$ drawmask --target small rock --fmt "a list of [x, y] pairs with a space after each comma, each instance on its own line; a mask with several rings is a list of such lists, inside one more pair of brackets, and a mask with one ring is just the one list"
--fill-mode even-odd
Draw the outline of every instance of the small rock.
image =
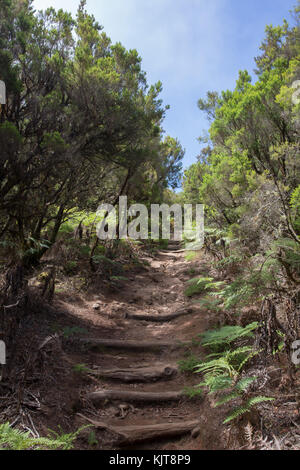
[[199, 435], [201, 431], [201, 428], [199, 427], [195, 428], [194, 428], [191, 433], [192, 438], [197, 438]]
[[100, 306], [101, 305], [97, 303], [93, 305], [93, 309], [95, 310], [99, 310]]

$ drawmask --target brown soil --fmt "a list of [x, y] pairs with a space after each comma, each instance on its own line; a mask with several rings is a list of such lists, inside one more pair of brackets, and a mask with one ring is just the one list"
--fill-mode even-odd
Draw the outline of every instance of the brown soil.
[[[28, 428], [32, 422], [40, 435], [46, 435], [48, 428], [58, 430], [60, 425], [64, 432], [70, 432], [89, 422], [81, 416], [110, 425], [122, 426], [199, 421], [199, 431], [167, 440], [149, 442], [134, 446], [135, 449], [177, 450], [224, 449], [226, 445], [220, 431], [225, 413], [211, 407], [208, 398], [183, 396], [179, 401], [151, 403], [124, 403], [120, 401], [107, 401], [96, 407], [87, 400], [87, 395], [97, 390], [123, 390], [160, 393], [181, 391], [192, 387], [201, 381], [200, 375], [181, 372], [167, 380], [145, 383], [122, 383], [112, 379], [99, 378], [80, 369], [79, 364], [87, 368], [108, 369], [152, 366], [156, 364], [177, 366], [178, 361], [192, 354], [201, 357], [200, 346], [131, 351], [102, 348], [94, 349], [79, 341], [79, 337], [143, 341], [160, 341], [191, 340], [206, 329], [212, 326], [212, 317], [195, 303], [184, 296], [185, 282], [192, 277], [191, 267], [205, 275], [208, 271], [205, 260], [185, 261], [184, 253], [159, 253], [154, 257], [146, 258], [149, 264], [144, 268], [128, 274], [128, 281], [124, 281], [121, 289], [113, 292], [101, 286], [88, 295], [58, 293], [50, 312], [32, 316], [24, 326], [23, 355], [29, 350], [28, 366], [15, 372], [21, 380], [18, 414], [23, 423], [27, 416]], [[118, 449], [118, 438], [114, 433], [103, 429], [94, 430], [96, 440], [93, 446], [90, 440], [91, 427], [83, 431], [76, 443], [76, 449]], [[164, 315], [192, 306], [194, 312], [165, 323], [155, 323], [126, 318], [127, 313], [157, 315]], [[60, 333], [39, 349], [40, 343], [54, 330]], [[94, 308], [97, 302], [99, 309]], [[8, 419], [13, 419], [7, 414]]]

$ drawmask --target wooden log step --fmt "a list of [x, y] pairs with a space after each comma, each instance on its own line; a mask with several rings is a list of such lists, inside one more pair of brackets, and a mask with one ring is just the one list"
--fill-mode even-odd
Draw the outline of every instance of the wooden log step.
[[[177, 250], [160, 250], [158, 253], [158, 254], [163, 255], [170, 256], [178, 254], [187, 252], [188, 251], [184, 249], [181, 249]], [[174, 258], [178, 259], [175, 257], [174, 257]]]
[[140, 351], [148, 350], [163, 349], [170, 348], [174, 349], [179, 348], [185, 346], [189, 346], [193, 343], [189, 342], [174, 342], [159, 341], [143, 342], [135, 340], [119, 340], [109, 339], [87, 338], [80, 338], [79, 341], [84, 344], [86, 344], [94, 348], [106, 348], [132, 350], [142, 350]]
[[110, 401], [119, 400], [125, 402], [139, 402], [144, 403], [159, 402], [178, 401], [185, 396], [182, 391], [164, 392], [159, 393], [153, 392], [143, 392], [120, 390], [102, 390], [100, 391], [96, 391], [88, 394], [86, 398], [91, 401], [95, 405], [100, 404], [106, 400], [112, 400]]
[[112, 379], [121, 381], [126, 383], [141, 382], [145, 383], [154, 381], [158, 380], [169, 379], [173, 377], [177, 374], [178, 370], [176, 367], [165, 365], [158, 365], [154, 366], [135, 368], [114, 369], [106, 370], [102, 370], [99, 368], [97, 368], [92, 371], [93, 375], [99, 377]]
[[153, 322], [167, 322], [182, 316], [188, 315], [194, 313], [195, 310], [191, 308], [186, 308], [173, 313], [160, 315], [161, 314], [154, 315], [134, 314], [130, 313], [126, 313], [125, 318], [131, 319], [138, 320]]
[[117, 441], [119, 446], [127, 446], [141, 443], [149, 441], [160, 440], [184, 435], [185, 434], [191, 433], [200, 426], [200, 422], [196, 420], [183, 421], [179, 422], [154, 424], [138, 425], [128, 425], [121, 426], [108, 424], [97, 420], [91, 419], [79, 413], [77, 414], [79, 416], [90, 423], [98, 429], [103, 429], [117, 435]]

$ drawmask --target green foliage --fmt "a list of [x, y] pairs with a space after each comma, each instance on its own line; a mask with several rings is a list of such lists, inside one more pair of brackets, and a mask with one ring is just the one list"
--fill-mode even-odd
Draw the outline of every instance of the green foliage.
[[210, 394], [212, 394], [225, 389], [231, 386], [233, 382], [233, 377], [225, 374], [227, 373], [221, 374], [216, 374], [213, 373], [209, 374], [205, 374], [203, 378], [204, 380], [198, 386], [202, 388], [206, 387], [208, 389]]
[[169, 240], [167, 239], [163, 239], [159, 240], [159, 247], [162, 249], [167, 249], [169, 244]]
[[292, 193], [291, 195], [290, 202], [291, 207], [296, 211], [299, 209], [300, 209], [300, 184]]
[[[204, 203], [206, 216], [205, 249], [217, 259], [216, 267], [224, 271], [229, 279], [228, 285], [216, 294], [223, 302], [223, 309], [231, 311], [239, 307], [251, 304], [272, 293], [277, 295], [298, 285], [300, 276], [300, 188], [299, 139], [299, 105], [293, 102], [294, 84], [299, 78], [299, 7], [294, 10], [294, 24], [289, 25], [285, 20], [282, 26], [267, 26], [266, 37], [260, 48], [260, 55], [255, 59], [257, 66], [255, 81], [245, 70], [240, 70], [234, 89], [220, 92], [208, 91], [206, 99], [201, 98], [198, 103], [200, 110], [205, 112], [211, 123], [209, 136], [199, 137], [200, 142], [206, 144], [198, 158], [184, 173], [182, 198], [185, 202]], [[232, 281], [232, 274], [239, 276]]]
[[98, 255], [94, 255], [93, 258], [94, 263], [99, 264], [101, 264], [100, 263], [109, 265], [113, 266], [117, 263], [115, 261], [101, 254], [96, 254]]
[[50, 430], [51, 436], [47, 437], [33, 438], [29, 431], [24, 432], [14, 428], [13, 429], [7, 421], [6, 423], [0, 424], [0, 449], [3, 450], [69, 450], [73, 448], [74, 442], [83, 429], [90, 427], [88, 426], [82, 427], [75, 432], [68, 434], [58, 433], [54, 431]]
[[260, 403], [273, 400], [273, 398], [263, 397], [249, 397], [249, 387], [256, 381], [256, 377], [246, 376], [239, 379], [241, 373], [249, 361], [254, 357], [259, 354], [259, 351], [253, 349], [250, 345], [234, 347], [234, 343], [253, 337], [253, 333], [258, 326], [256, 322], [246, 326], [245, 328], [238, 326], [225, 326], [221, 329], [208, 331], [202, 334], [202, 344], [206, 347], [220, 351], [207, 356], [207, 360], [197, 365], [194, 372], [202, 374], [203, 380], [198, 386], [200, 389], [207, 388], [210, 394], [218, 394], [223, 391], [215, 403], [215, 406], [220, 406], [237, 400], [242, 403], [238, 406], [234, 407], [230, 414], [224, 421], [225, 424], [248, 412], [254, 407]]
[[[51, 247], [57, 238], [69, 240], [77, 227], [89, 227], [94, 237], [98, 220], [95, 211], [101, 202], [112, 203], [124, 189], [131, 202], [143, 201], [147, 204], [160, 202], [167, 187], [176, 188], [179, 183], [184, 151], [176, 138], [165, 135], [162, 126], [167, 109], [160, 97], [162, 90], [161, 81], [150, 86], [141, 65], [142, 61], [135, 49], [128, 50], [120, 43], [113, 44], [92, 15], [87, 12], [85, 0], [81, 1], [75, 16], [60, 9], [49, 8], [45, 11], [35, 11], [31, 1], [3, 0], [1, 4], [0, 31], [0, 59], [1, 79], [5, 81], [9, 103], [9, 115], [3, 115], [0, 125], [1, 169], [0, 232], [2, 241], [12, 242], [11, 255], [22, 260], [25, 253], [27, 264], [38, 261], [47, 249], [37, 251], [30, 238], [37, 240], [47, 239]], [[38, 102], [38, 113], [32, 104]]]
[[199, 358], [191, 354], [185, 359], [178, 361], [179, 370], [182, 372], [189, 372], [193, 371], [199, 362]]
[[293, 240], [285, 238], [280, 238], [274, 242], [274, 248], [278, 250], [277, 253], [277, 257], [284, 267], [290, 269], [290, 275], [292, 271], [293, 272], [300, 275], [300, 244]]
[[223, 424], [226, 424], [239, 417], [246, 413], [250, 412], [253, 408], [254, 407], [261, 403], [271, 401], [275, 400], [274, 399], [274, 398], [262, 396], [257, 396], [248, 400], [240, 406], [236, 407], [226, 419], [224, 420]]
[[73, 371], [79, 374], [86, 374], [91, 372], [91, 369], [86, 366], [86, 364], [75, 364], [73, 367]]
[[[216, 357], [200, 364], [197, 365], [196, 373], [203, 373], [204, 377], [207, 376], [217, 376], [224, 375], [227, 377], [235, 378], [238, 375], [245, 365], [257, 352], [254, 352], [250, 346], [243, 346], [245, 347], [240, 347], [233, 350], [229, 350], [219, 353], [212, 354], [207, 358]], [[202, 385], [206, 385], [205, 381]]]
[[90, 447], [94, 447], [99, 445], [99, 441], [97, 440], [96, 435], [94, 431], [91, 431], [88, 436], [88, 444]]
[[209, 311], [213, 312], [217, 312], [222, 310], [220, 304], [222, 304], [222, 300], [219, 298], [214, 297], [210, 295], [206, 295], [201, 299], [197, 300], [197, 304], [198, 302], [201, 306]]
[[88, 245], [81, 245], [79, 248], [79, 252], [81, 256], [86, 257], [88, 257], [90, 255], [91, 249]]
[[64, 267], [64, 270], [67, 275], [73, 275], [76, 271], [78, 265], [77, 261], [74, 261], [71, 260], [67, 261]]
[[192, 387], [185, 387], [183, 390], [184, 395], [188, 396], [187, 397], [192, 399], [196, 397], [197, 398], [202, 398], [203, 394], [202, 390], [198, 388]]
[[216, 407], [227, 403], [230, 401], [240, 397], [244, 393], [246, 392], [248, 388], [252, 383], [256, 381], [257, 377], [244, 377], [244, 378], [240, 380], [232, 387], [232, 391], [228, 394], [221, 396], [215, 404]]
[[199, 335], [202, 337], [201, 344], [206, 347], [212, 347], [214, 348], [219, 347], [223, 348], [228, 346], [235, 341], [242, 338], [251, 338], [255, 335], [253, 333], [259, 326], [258, 322], [254, 322], [244, 327], [238, 326], [225, 326], [219, 329], [207, 331]]
[[124, 276], [111, 276], [110, 279], [112, 281], [118, 282], [119, 281], [128, 281], [128, 278]]
[[224, 258], [216, 263], [215, 266], [218, 269], [226, 269], [238, 266], [242, 263], [244, 259], [243, 256], [236, 254], [232, 254]]
[[229, 310], [230, 309], [247, 305], [255, 299], [263, 298], [263, 294], [268, 293], [268, 285], [274, 280], [272, 273], [265, 269], [260, 271], [256, 271], [248, 273], [244, 276], [239, 276], [223, 289], [218, 292], [218, 296], [224, 301], [224, 308]]
[[213, 278], [207, 277], [203, 278], [194, 278], [188, 281], [187, 282], [188, 286], [185, 290], [185, 294], [187, 297], [191, 297], [197, 294], [200, 294], [204, 292], [207, 292], [218, 289], [223, 283], [224, 282], [213, 282]]
[[[299, 105], [292, 100], [294, 89], [292, 85], [299, 78], [300, 67], [299, 56], [299, 11], [299, 6], [294, 9], [294, 24], [290, 25], [284, 20], [281, 26], [267, 26], [265, 39], [261, 44], [259, 57], [254, 58], [257, 66], [255, 81], [246, 70], [239, 71], [234, 89], [220, 92], [208, 91], [206, 99], [201, 98], [198, 103], [199, 109], [205, 112], [211, 123], [208, 136], [200, 137], [200, 142], [207, 145], [200, 154], [197, 161], [184, 172], [182, 199], [187, 203], [204, 203], [206, 216], [205, 251], [214, 256], [216, 268], [222, 270], [226, 277], [226, 285], [210, 288], [203, 282], [198, 283], [197, 279], [191, 280], [186, 292], [188, 296], [204, 293], [201, 304], [213, 312], [222, 310], [232, 318], [246, 305], [254, 306], [268, 296], [274, 296], [278, 302], [284, 326], [291, 331], [296, 327], [292, 324], [289, 307], [292, 298], [296, 310], [300, 306], [295, 294], [298, 290], [300, 279], [300, 188], [299, 131]], [[264, 396], [252, 397], [248, 389], [253, 378], [239, 379], [241, 372], [252, 357], [260, 352], [251, 349], [250, 342], [259, 323], [253, 323], [244, 328], [237, 326], [226, 326], [218, 330], [206, 332], [202, 336], [202, 344], [215, 352], [197, 367], [196, 372], [202, 373], [204, 381], [199, 385], [207, 387], [211, 393], [224, 389], [228, 392], [220, 398], [219, 405], [237, 400], [241, 402], [226, 419], [225, 424], [249, 411], [257, 405], [273, 399]]]
[[190, 251], [192, 252], [188, 252], [185, 256], [185, 260], [188, 261], [192, 261], [196, 259], [198, 255], [198, 253], [194, 251]]
[[74, 230], [75, 227], [69, 222], [65, 222], [65, 223], [61, 225], [59, 230], [59, 234], [63, 236], [67, 236], [73, 234]]

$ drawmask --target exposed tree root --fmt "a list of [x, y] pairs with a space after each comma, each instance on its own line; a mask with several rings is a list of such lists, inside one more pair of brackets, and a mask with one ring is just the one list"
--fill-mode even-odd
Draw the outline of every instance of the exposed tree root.
[[134, 368], [119, 369], [105, 370], [97, 369], [92, 373], [98, 377], [102, 377], [117, 380], [128, 383], [137, 382], [149, 382], [164, 379], [168, 379], [172, 377], [177, 374], [177, 368], [170, 366], [151, 366], [153, 367]]
[[139, 425], [123, 426], [109, 425], [105, 423], [91, 419], [83, 415], [78, 413], [79, 416], [92, 424], [99, 429], [104, 429], [110, 431], [118, 436], [118, 446], [126, 446], [141, 443], [143, 442], [156, 440], [183, 435], [193, 431], [200, 424], [197, 420], [181, 422], [146, 425]]
[[86, 398], [92, 402], [96, 405], [101, 403], [106, 400], [119, 400], [127, 402], [141, 402], [145, 403], [152, 402], [159, 402], [178, 401], [184, 397], [184, 393], [181, 391], [155, 393], [157, 392], [141, 392], [118, 390], [102, 390], [100, 391], [96, 391], [88, 394]]
[[119, 340], [109, 339], [87, 338], [80, 338], [80, 342], [88, 345], [95, 348], [108, 348], [130, 350], [148, 350], [163, 349], [170, 348], [175, 349], [183, 346], [187, 346], [191, 345], [191, 342], [167, 342], [163, 341], [143, 342], [131, 340]]
[[191, 308], [186, 308], [173, 313], [161, 315], [150, 315], [136, 314], [126, 313], [125, 318], [137, 320], [140, 320], [152, 322], [167, 322], [179, 317], [187, 315], [194, 313], [194, 310]]
[[[166, 256], [170, 255], [170, 256], [174, 255], [187, 252], [187, 250], [185, 249], [181, 249], [177, 250], [160, 250], [159, 253], [160, 255], [164, 255]], [[174, 257], [174, 259], [178, 259], [175, 256]]]

